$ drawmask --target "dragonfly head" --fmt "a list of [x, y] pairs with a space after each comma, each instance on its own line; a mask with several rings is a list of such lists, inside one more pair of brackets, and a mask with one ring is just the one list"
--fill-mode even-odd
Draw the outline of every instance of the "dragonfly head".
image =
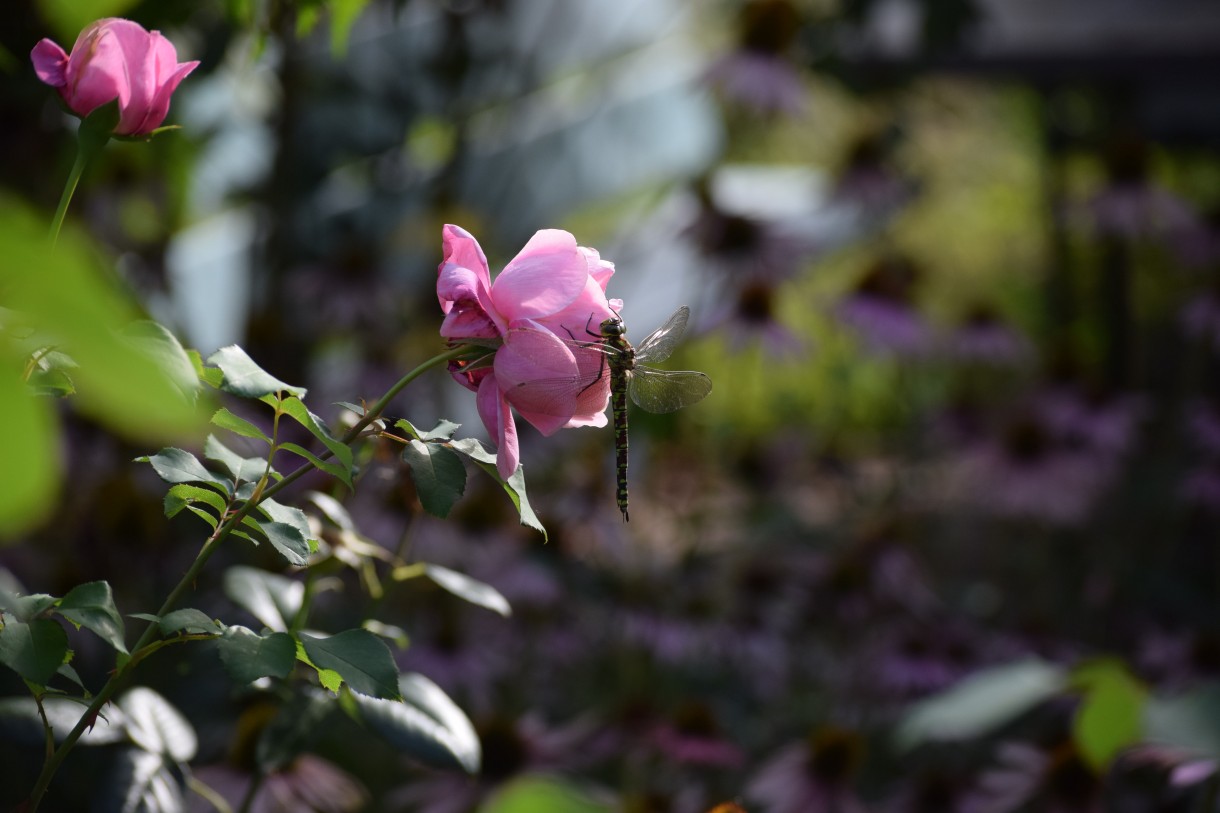
[[622, 320], [617, 317], [611, 317], [601, 322], [599, 326], [600, 333], [603, 337], [610, 338], [621, 338], [625, 333], [625, 328]]

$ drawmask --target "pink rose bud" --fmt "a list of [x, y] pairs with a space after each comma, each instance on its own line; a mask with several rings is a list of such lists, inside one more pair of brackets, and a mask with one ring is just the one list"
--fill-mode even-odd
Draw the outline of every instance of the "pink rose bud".
[[38, 78], [56, 89], [70, 110], [82, 119], [98, 108], [117, 99], [120, 117], [114, 135], [146, 136], [161, 126], [168, 112], [171, 96], [179, 84], [200, 63], [196, 61], [178, 63], [175, 47], [157, 31], [150, 32], [131, 20], [107, 18], [92, 23], [78, 36], [70, 55], [50, 39], [43, 39], [32, 49], [31, 56]]

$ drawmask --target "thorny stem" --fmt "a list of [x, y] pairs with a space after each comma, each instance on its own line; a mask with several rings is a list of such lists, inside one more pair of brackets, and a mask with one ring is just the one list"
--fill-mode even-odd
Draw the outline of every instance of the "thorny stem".
[[[66, 757], [86, 730], [93, 725], [102, 708], [116, 692], [139, 661], [159, 629], [158, 622], [150, 622], [132, 649], [132, 657], [119, 666], [95, 696], [72, 730], [47, 759], [31, 793], [25, 809], [29, 813], [36, 813], [53, 777]], [[258, 499], [249, 500], [227, 517], [207, 539], [196, 558], [155, 614], [161, 618], [172, 610], [186, 591], [192, 586], [208, 561], [225, 539], [260, 502], [274, 495], [316, 467], [314, 463], [307, 461], [298, 468], [265, 490]], [[466, 355], [469, 347], [459, 346], [431, 358], [410, 371], [391, 387], [339, 440], [349, 446], [381, 413], [393, 398], [414, 380], [431, 368]], [[328, 449], [318, 455], [322, 461], [332, 456]]]

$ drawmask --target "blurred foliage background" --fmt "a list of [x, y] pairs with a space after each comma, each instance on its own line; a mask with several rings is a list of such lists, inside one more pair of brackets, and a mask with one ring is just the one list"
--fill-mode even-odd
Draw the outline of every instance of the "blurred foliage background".
[[[178, 90], [168, 120], [184, 128], [146, 144], [112, 142], [82, 182], [69, 217], [141, 311], [205, 355], [234, 342], [279, 378], [308, 385], [314, 410], [335, 420], [334, 402], [376, 398], [406, 370], [442, 349], [434, 284], [444, 222], [476, 234], [497, 271], [538, 228], [564, 227], [618, 266], [610, 288], [636, 341], [683, 303], [695, 314], [673, 367], [707, 371], [716, 388], [704, 403], [673, 416], [632, 415], [632, 524], [623, 526], [613, 501], [612, 433], [587, 429], [521, 439], [533, 505], [551, 533], [548, 545], [518, 526], [490, 483], [472, 486], [448, 523], [423, 514], [393, 449], [372, 456], [355, 495], [321, 479], [306, 484], [344, 501], [364, 535], [384, 548], [461, 569], [499, 588], [516, 610], [507, 620], [420, 587], [387, 594], [384, 605], [410, 638], [398, 661], [435, 679], [474, 719], [484, 742], [483, 776], [466, 780], [413, 767], [334, 721], [281, 776], [286, 810], [470, 811], [519, 776], [565, 776], [556, 809], [702, 812], [734, 798], [750, 811], [1215, 810], [1220, 740], [1213, 685], [1219, 675], [1220, 315], [1220, 11], [1205, 1], [1052, 4], [998, 0], [145, 0], [10, 0], [0, 11], [0, 188], [50, 217], [73, 158], [72, 126], [26, 58], [44, 35], [67, 46], [91, 19], [119, 14], [161, 31], [201, 67]], [[128, 461], [147, 451], [68, 402], [51, 448], [64, 476], [41, 524], [0, 547], [0, 565], [22, 586], [59, 595], [81, 580], [110, 579], [122, 608], [151, 608], [195, 554], [197, 527], [162, 520], [160, 483]], [[200, 655], [149, 663], [147, 677], [200, 731], [199, 779], [228, 794], [249, 768], [251, 739], [267, 722], [258, 703], [232, 690], [203, 646]], [[391, 409], [423, 427], [445, 417], [481, 433], [469, 393], [441, 374], [406, 391]], [[362, 583], [340, 570], [320, 612], [352, 618]], [[196, 607], [233, 614], [214, 573]], [[231, 550], [228, 561], [271, 563], [263, 551]], [[3, 452], [6, 471], [47, 446]], [[76, 662], [87, 683], [101, 667], [82, 649]], [[28, 768], [11, 743], [2, 764]], [[487, 809], [517, 810], [510, 794]], [[976, 695], [951, 693], [972, 676]]]

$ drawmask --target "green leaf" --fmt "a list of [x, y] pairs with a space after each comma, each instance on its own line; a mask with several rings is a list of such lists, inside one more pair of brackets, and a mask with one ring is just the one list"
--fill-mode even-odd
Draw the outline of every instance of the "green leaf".
[[[164, 513], [170, 519], [185, 509], [196, 503], [203, 503], [209, 506], [216, 512], [215, 517], [223, 516], [227, 506], [225, 499], [212, 490], [180, 482], [169, 489], [164, 500]], [[208, 514], [209, 523], [215, 528], [215, 520]]]
[[350, 468], [331, 461], [326, 461], [297, 444], [289, 442], [279, 443], [279, 449], [299, 456], [307, 460], [317, 468], [329, 474], [349, 486], [353, 487]]
[[[15, 355], [6, 358], [4, 342], [0, 336], [0, 448], [4, 449], [6, 463], [0, 467], [0, 541], [10, 540], [44, 520], [53, 505], [61, 472], [57, 424], [47, 399], [34, 395], [21, 381], [20, 358]], [[4, 278], [0, 259], [0, 285]]]
[[424, 563], [424, 572], [433, 582], [447, 591], [473, 604], [483, 607], [506, 617], [511, 616], [511, 609], [507, 599], [492, 586], [461, 573], [435, 564]]
[[70, 373], [80, 366], [67, 354], [44, 347], [36, 350], [34, 356], [38, 359], [27, 381], [28, 386], [36, 395], [62, 398], [75, 394], [76, 390]]
[[338, 693], [343, 685], [343, 678], [336, 670], [320, 667], [309, 658], [301, 641], [296, 640], [296, 659], [312, 668], [317, 672], [320, 683], [324, 688], [333, 693]]
[[221, 390], [246, 398], [255, 399], [282, 392], [290, 393], [295, 396], [304, 396], [306, 392], [304, 388], [293, 386], [281, 381], [263, 370], [238, 345], [230, 345], [219, 350], [208, 358], [208, 362], [222, 370], [224, 377]]
[[299, 638], [311, 662], [319, 668], [335, 670], [355, 691], [376, 697], [399, 699], [400, 695], [397, 683], [398, 672], [389, 649], [379, 637], [364, 629], [352, 629], [327, 637], [317, 637], [302, 633]]
[[267, 460], [259, 458], [244, 458], [231, 450], [214, 436], [209, 433], [204, 446], [204, 455], [206, 459], [217, 463], [226, 470], [235, 482], [257, 482], [267, 470]]
[[61, 664], [66, 662], [69, 654], [67, 634], [59, 623], [50, 618], [37, 618], [27, 623], [3, 613], [0, 618], [3, 623], [0, 633], [0, 662], [17, 672], [20, 676], [33, 683], [44, 687], [56, 673]]
[[287, 631], [290, 622], [300, 610], [304, 599], [304, 586], [301, 582], [251, 567], [233, 566], [226, 571], [223, 580], [223, 591], [232, 601], [248, 611], [269, 628], [276, 631]]
[[464, 493], [466, 482], [466, 470], [459, 456], [451, 450], [442, 445], [427, 443], [413, 439], [407, 444], [402, 454], [403, 460], [409, 465], [419, 498], [425, 510], [437, 517], [446, 517], [454, 504]]
[[270, 519], [276, 522], [290, 525], [297, 529], [302, 537], [309, 540], [313, 535], [308, 518], [301, 509], [281, 504], [270, 498], [265, 498], [258, 504], [258, 509]]
[[1065, 671], [1058, 666], [1034, 659], [1028, 659], [979, 671], [945, 690], [915, 704], [900, 723], [895, 736], [898, 746], [904, 750], [931, 740], [969, 740], [988, 733], [1064, 690], [1067, 684]]
[[429, 766], [441, 768], [458, 768], [472, 774], [479, 772], [481, 760], [481, 748], [476, 732], [465, 714], [435, 683], [420, 674], [408, 673], [398, 677], [398, 688], [402, 701], [376, 698], [359, 693], [351, 694], [355, 707], [364, 723], [396, 749]]
[[1167, 744], [1210, 759], [1220, 759], [1220, 683], [1213, 681], [1194, 688], [1189, 691], [1165, 697], [1151, 696], [1145, 704], [1144, 724], [1146, 740], [1153, 743]]
[[171, 447], [163, 449], [155, 455], [136, 458], [136, 462], [147, 462], [151, 464], [158, 475], [165, 481], [171, 483], [206, 483], [212, 485], [227, 495], [232, 492], [233, 484], [226, 479], [212, 473], [192, 454], [181, 449]]
[[125, 634], [123, 622], [115, 606], [110, 585], [104, 581], [96, 581], [76, 586], [64, 596], [58, 607], [58, 612], [78, 626], [84, 626], [92, 631], [121, 653], [128, 654], [124, 640]]
[[178, 632], [189, 634], [210, 634], [217, 635], [221, 633], [223, 629], [217, 622], [201, 611], [193, 608], [183, 608], [169, 613], [159, 619], [154, 618], [158, 623], [162, 634], [168, 636]]
[[350, 447], [333, 437], [321, 419], [308, 410], [299, 398], [290, 397], [283, 400], [280, 407], [283, 412], [308, 430], [316, 438], [323, 443], [336, 459], [348, 473], [342, 480], [351, 486], [350, 473], [353, 459]]
[[261, 636], [242, 626], [228, 626], [217, 642], [219, 655], [226, 670], [233, 680], [243, 685], [264, 677], [286, 678], [290, 673], [296, 660], [296, 646], [291, 636], [282, 632], [274, 632]]
[[271, 439], [260, 428], [245, 419], [222, 407], [211, 418], [212, 423], [241, 436], [258, 440], [271, 444]]
[[1077, 668], [1072, 675], [1073, 684], [1083, 687], [1085, 694], [1073, 721], [1073, 735], [1078, 749], [1086, 761], [1098, 772], [1103, 771], [1120, 750], [1137, 742], [1142, 738], [1144, 710], [1148, 695], [1146, 688], [1118, 661], [1103, 660], [1084, 664]]
[[450, 442], [447, 446], [472, 459], [476, 464], [501, 485], [518, 511], [522, 525], [536, 530], [543, 535], [544, 541], [548, 540], [547, 532], [530, 505], [527, 496], [523, 469], [520, 465], [506, 482], [500, 477], [496, 464], [496, 455], [488, 451], [478, 439], [469, 438]]
[[259, 529], [270, 543], [291, 566], [300, 567], [306, 565], [311, 551], [309, 542], [296, 526], [280, 522], [259, 521], [255, 520]]
[[434, 440], [449, 440], [461, 425], [448, 420], [443, 419], [431, 430], [421, 432], [406, 419], [399, 419], [395, 424], [396, 428], [401, 428], [414, 438], [425, 441]]
[[522, 776], [501, 786], [478, 808], [477, 813], [568, 813], [612, 813], [617, 808], [607, 802], [597, 800], [568, 780], [550, 776]]
[[22, 621], [28, 621], [39, 616], [49, 609], [54, 607], [60, 599], [46, 594], [34, 594], [29, 596], [14, 597], [4, 602], [4, 606], [0, 606], [0, 610], [9, 611]]
[[117, 705], [125, 714], [128, 734], [135, 743], [146, 751], [164, 756], [175, 762], [184, 763], [194, 758], [197, 752], [198, 742], [194, 729], [181, 713], [162, 696], [150, 688], [137, 686], [129, 690], [118, 699]]
[[191, 349], [186, 352], [191, 361], [192, 365], [199, 380], [203, 382], [212, 388], [219, 389], [223, 382], [224, 374], [219, 368], [205, 366], [201, 356], [198, 351]]

